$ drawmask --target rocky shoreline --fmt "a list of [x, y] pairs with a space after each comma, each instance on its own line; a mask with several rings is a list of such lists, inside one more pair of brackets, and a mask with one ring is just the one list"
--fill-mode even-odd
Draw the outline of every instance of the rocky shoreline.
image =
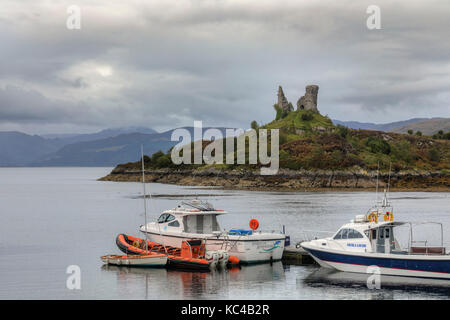
[[[259, 170], [252, 171], [248, 170], [222, 170], [211, 167], [206, 169], [179, 170], [169, 169], [159, 169], [145, 170], [146, 181], [169, 184], [197, 186], [208, 186], [221, 187], [227, 189], [285, 191], [341, 190], [354, 191], [362, 191], [376, 188], [376, 172], [369, 172], [364, 170], [350, 171], [316, 171], [280, 169], [277, 175], [269, 176], [260, 175]], [[450, 192], [450, 175], [439, 172], [400, 172], [391, 174], [390, 187], [391, 191], [435, 191]], [[108, 175], [99, 179], [101, 181], [120, 181], [135, 182], [142, 181], [142, 175], [140, 171], [117, 167]], [[380, 190], [386, 187], [390, 176], [386, 173], [379, 173], [379, 186]]]

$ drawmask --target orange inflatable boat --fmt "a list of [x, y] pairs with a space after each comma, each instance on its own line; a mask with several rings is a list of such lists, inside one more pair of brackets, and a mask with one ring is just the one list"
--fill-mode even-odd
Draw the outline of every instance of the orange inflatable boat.
[[[201, 270], [207, 271], [210, 270], [210, 266], [214, 266], [217, 262], [212, 255], [211, 257], [206, 254], [205, 245], [202, 240], [198, 239], [184, 240], [181, 248], [166, 246], [151, 241], [147, 241], [147, 251], [166, 254], [168, 258], [167, 263], [168, 267], [184, 269]], [[119, 234], [116, 239], [116, 243], [120, 250], [127, 254], [143, 255], [148, 253], [146, 250], [145, 240], [132, 236], [123, 234]]]

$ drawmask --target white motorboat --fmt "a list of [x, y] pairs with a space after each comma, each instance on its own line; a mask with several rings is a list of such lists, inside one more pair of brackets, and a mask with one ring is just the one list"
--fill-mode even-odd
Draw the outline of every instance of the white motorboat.
[[[393, 207], [388, 204], [386, 193], [381, 206], [375, 206], [364, 215], [358, 215], [349, 223], [344, 225], [331, 237], [302, 242], [301, 245], [322, 267], [335, 269], [341, 271], [361, 273], [371, 273], [378, 267], [381, 275], [405, 276], [444, 279], [450, 279], [450, 256], [443, 245], [443, 229], [441, 223], [433, 222], [425, 222], [415, 223], [394, 221]], [[440, 227], [440, 244], [432, 246], [425, 240], [418, 241], [413, 231], [418, 225], [433, 224]], [[407, 248], [401, 247], [396, 236], [398, 226], [409, 226], [409, 239]]]
[[241, 263], [250, 263], [265, 262], [281, 260], [284, 248], [286, 236], [282, 233], [256, 231], [258, 224], [256, 220], [252, 220], [254, 230], [244, 230], [238, 229], [225, 231], [221, 231], [217, 217], [227, 213], [222, 210], [217, 210], [209, 203], [195, 199], [188, 202], [184, 202], [176, 208], [164, 211], [159, 217], [157, 221], [149, 223], [140, 227], [141, 232], [147, 235], [148, 239], [153, 242], [162, 243], [167, 246], [171, 246], [180, 248], [183, 240], [194, 239], [202, 239], [206, 240], [206, 247], [207, 251], [226, 250], [230, 256], [234, 256], [238, 258]]

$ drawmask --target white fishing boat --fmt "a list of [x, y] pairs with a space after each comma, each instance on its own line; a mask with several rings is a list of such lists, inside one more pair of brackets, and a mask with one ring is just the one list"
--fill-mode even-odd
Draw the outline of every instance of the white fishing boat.
[[166, 266], [168, 257], [164, 254], [151, 253], [147, 255], [106, 255], [101, 257], [101, 259], [105, 264], [129, 266], [140, 267], [162, 267]]
[[[394, 221], [393, 208], [388, 202], [386, 192], [381, 206], [375, 206], [364, 215], [358, 215], [349, 223], [344, 225], [331, 237], [302, 242], [301, 245], [322, 267], [335, 269], [341, 271], [361, 273], [369, 273], [374, 271], [373, 266], [378, 267], [381, 275], [404, 276], [443, 279], [450, 279], [450, 257], [443, 244], [443, 231], [442, 224], [437, 222], [421, 222], [417, 223]], [[424, 240], [424, 234], [416, 238], [417, 225], [424, 225], [432, 224], [438, 227], [440, 232], [440, 243], [436, 245], [430, 245], [430, 241]], [[396, 236], [399, 226], [405, 226], [409, 227], [408, 245], [402, 248]]]
[[284, 248], [286, 235], [282, 233], [257, 231], [259, 223], [254, 219], [251, 220], [251, 224], [252, 230], [235, 229], [226, 231], [221, 229], [217, 220], [217, 217], [227, 213], [222, 210], [217, 210], [209, 203], [195, 199], [191, 201], [183, 201], [181, 205], [173, 209], [164, 211], [155, 222], [151, 222], [140, 227], [141, 232], [147, 235], [148, 239], [153, 242], [162, 243], [168, 246], [176, 247], [180, 248], [183, 240], [196, 239], [204, 239], [206, 244], [206, 250], [214, 251], [221, 250], [226, 250], [230, 256], [234, 256], [238, 258], [241, 263], [250, 263], [265, 262], [281, 260]]

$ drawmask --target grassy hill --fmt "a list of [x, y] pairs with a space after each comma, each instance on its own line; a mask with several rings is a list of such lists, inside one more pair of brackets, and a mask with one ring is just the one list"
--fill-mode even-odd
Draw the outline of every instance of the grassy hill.
[[[355, 130], [339, 125], [335, 126], [329, 118], [318, 113], [310, 111], [301, 110], [292, 112], [257, 129], [280, 129], [280, 168], [299, 170], [376, 170], [379, 163], [381, 171], [387, 171], [391, 165], [393, 172], [408, 171], [432, 172], [450, 173], [450, 140], [440, 139], [435, 139], [431, 137], [369, 130]], [[170, 153], [161, 152], [150, 157], [146, 157], [146, 166], [152, 168], [184, 168], [193, 167], [190, 165], [175, 165], [170, 161]], [[238, 168], [251, 170], [259, 168], [260, 164], [254, 165], [222, 164], [215, 167], [222, 169], [229, 170]], [[139, 162], [118, 166], [118, 170], [126, 168], [139, 168]], [[211, 142], [203, 141], [203, 148]], [[224, 156], [226, 150], [224, 142]], [[206, 168], [212, 166], [202, 165]], [[196, 168], [203, 166], [198, 164]], [[246, 151], [248, 157], [248, 147]]]

